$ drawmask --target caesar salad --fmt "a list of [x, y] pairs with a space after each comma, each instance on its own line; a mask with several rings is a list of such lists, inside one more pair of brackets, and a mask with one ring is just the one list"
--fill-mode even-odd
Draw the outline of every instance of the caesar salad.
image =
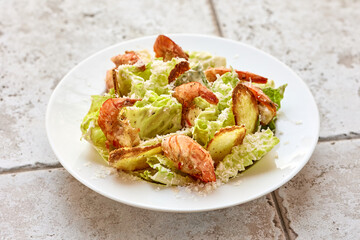
[[210, 53], [201, 51], [185, 51], [171, 39], [164, 35], [159, 35], [154, 44], [154, 56], [146, 50], [136, 51], [128, 51], [110, 58], [115, 66], [107, 71], [105, 79], [106, 93], [92, 96], [90, 109], [81, 123], [82, 138], [90, 143], [110, 166], [149, 182], [171, 186], [180, 186], [199, 183], [227, 182], [265, 156], [280, 141], [275, 135], [277, 114], [281, 106], [286, 84], [276, 88], [274, 81], [250, 72], [243, 71], [228, 66], [224, 57], [214, 56]]

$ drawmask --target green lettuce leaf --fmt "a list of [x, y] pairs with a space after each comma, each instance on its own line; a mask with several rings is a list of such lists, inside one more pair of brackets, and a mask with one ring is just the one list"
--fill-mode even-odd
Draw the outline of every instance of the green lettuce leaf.
[[163, 184], [169, 186], [179, 186], [189, 184], [195, 181], [188, 175], [176, 169], [172, 161], [166, 157], [162, 155], [157, 154], [148, 158], [147, 162], [152, 169], [150, 170], [145, 170], [141, 175], [142, 178], [149, 181], [150, 180], [157, 183]]
[[183, 59], [178, 58], [174, 58], [170, 61], [164, 62], [160, 60], [154, 60], [151, 65], [150, 72], [151, 70], [151, 75], [149, 79], [144, 84], [144, 91], [148, 90], [153, 91], [159, 95], [164, 94], [169, 94], [170, 90], [170, 87], [168, 83], [168, 78], [171, 72], [177, 64], [185, 60]]
[[152, 91], [148, 91], [144, 97], [142, 101], [136, 102], [133, 106], [129, 107], [124, 107], [121, 113], [129, 120], [132, 127], [140, 129], [139, 135], [141, 139], [148, 139], [156, 136], [174, 132], [182, 128], [181, 123], [181, 118], [182, 106], [176, 99], [169, 95], [158, 95]]
[[[139, 68], [134, 65], [120, 65], [117, 70], [118, 72], [116, 78], [117, 76], [117, 84], [118, 94], [121, 96], [127, 96], [131, 93], [132, 94], [137, 98], [141, 98], [144, 92], [140, 87], [139, 89], [139, 85], [143, 85], [143, 83], [150, 72], [149, 67], [145, 72], [145, 73], [139, 70]], [[147, 67], [151, 66], [148, 63]]]
[[281, 106], [281, 100], [283, 99], [284, 95], [285, 88], [287, 87], [287, 84], [285, 84], [277, 88], [275, 88], [267, 87], [262, 89], [262, 90], [272, 101], [278, 105], [277, 110], [279, 110]]
[[239, 171], [244, 171], [246, 167], [252, 165], [254, 161], [260, 160], [264, 156], [277, 144], [279, 143], [279, 139], [273, 135], [273, 133], [269, 128], [265, 131], [257, 132], [253, 134], [247, 134], [244, 139], [242, 144], [238, 146], [233, 147], [232, 151], [220, 162], [216, 168], [215, 172], [217, 177], [223, 182], [227, 182], [231, 178], [236, 176]]
[[98, 125], [97, 121], [99, 114], [100, 109], [103, 103], [108, 99], [116, 97], [113, 89], [111, 89], [108, 94], [103, 96], [99, 95], [94, 95], [90, 98], [92, 98], [92, 102], [89, 110], [86, 116], [85, 116], [81, 125], [82, 137], [93, 145], [93, 146], [99, 153], [104, 160], [108, 161], [108, 150], [105, 143], [106, 142], [106, 138], [100, 127]]
[[201, 51], [194, 51], [189, 54], [189, 60], [191, 67], [195, 66], [200, 64], [204, 70], [208, 69], [209, 68], [226, 67], [226, 58], [218, 56], [214, 56], [211, 54], [207, 52]]
[[195, 120], [193, 131], [193, 137], [201, 146], [206, 146], [213, 137], [216, 131], [223, 127], [229, 126], [235, 124], [234, 116], [230, 108], [224, 109], [221, 113], [217, 106], [213, 105], [201, 112]]
[[201, 110], [205, 110], [205, 109], [210, 107], [212, 105], [203, 98], [201, 97], [195, 97], [193, 101], [196, 107], [200, 108]]
[[212, 86], [211, 90], [215, 93], [219, 100], [218, 106], [220, 111], [231, 106], [232, 100], [232, 94], [233, 90], [239, 81], [239, 80], [236, 73], [234, 72], [228, 72], [223, 75], [214, 82]]
[[198, 82], [204, 85], [208, 88], [209, 88], [209, 83], [203, 71], [203, 69], [201, 65], [196, 65], [198, 66], [195, 66], [177, 78], [174, 84], [175, 86], [179, 86], [186, 83], [193, 82]]
[[[277, 110], [279, 110], [281, 106], [281, 100], [283, 99], [284, 95], [285, 88], [287, 87], [287, 84], [285, 84], [277, 88], [267, 87], [262, 89], [265, 94], [275, 103], [277, 104]], [[270, 122], [269, 124], [265, 126], [261, 126], [261, 129], [271, 129], [274, 133], [276, 130], [276, 124], [277, 116], [275, 116]]]
[[117, 78], [117, 86], [119, 90], [119, 96], [129, 96], [132, 98], [143, 98], [147, 91], [153, 91], [159, 95], [164, 94], [169, 94], [170, 88], [168, 84], [168, 79], [170, 72], [174, 69], [175, 65], [184, 60], [182, 59], [174, 58], [170, 61], [165, 62], [156, 59], [146, 65], [146, 71], [141, 71], [134, 65], [120, 65], [117, 70], [118, 71]]
[[232, 103], [232, 93], [233, 89], [239, 81], [236, 74], [234, 72], [230, 72], [223, 75], [213, 83], [211, 89], [216, 95], [219, 100], [217, 106], [212, 105], [207, 108], [202, 112], [201, 112], [195, 120], [194, 128], [193, 132], [193, 136], [196, 141], [203, 146], [206, 146], [213, 137], [216, 131], [223, 127], [235, 125], [234, 115], [231, 109]]

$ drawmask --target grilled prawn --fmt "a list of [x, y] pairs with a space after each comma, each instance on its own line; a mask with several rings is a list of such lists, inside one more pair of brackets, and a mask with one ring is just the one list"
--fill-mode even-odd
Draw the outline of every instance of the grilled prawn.
[[119, 67], [121, 65], [127, 65], [125, 64], [132, 65], [136, 65], [139, 69], [140, 71], [144, 71], [146, 68], [144, 61], [140, 58], [139, 54], [138, 54], [134, 51], [125, 51], [125, 53], [124, 54], [120, 54], [112, 57], [111, 60], [116, 66], [116, 67], [107, 71], [105, 81], [107, 90], [108, 89], [114, 88], [116, 79], [116, 73], [115, 69]]
[[216, 178], [214, 170], [214, 164], [209, 152], [204, 149], [204, 148], [191, 138], [184, 135], [174, 135], [163, 140], [161, 145], [165, 155], [174, 162], [176, 167], [180, 170], [204, 182], [212, 182], [216, 181]]
[[199, 97], [199, 96], [203, 98], [208, 102], [211, 104], [216, 104], [218, 103], [218, 99], [214, 93], [199, 82], [191, 82], [179, 86], [174, 89], [173, 97], [175, 97], [182, 105], [182, 111], [183, 117], [182, 115], [183, 126], [187, 125], [192, 127], [193, 123], [190, 119], [192, 118], [190, 117], [193, 107], [193, 102], [194, 98]]
[[130, 147], [138, 145], [140, 143], [139, 130], [132, 127], [127, 119], [119, 114], [122, 107], [131, 106], [140, 99], [120, 98], [111, 98], [104, 102], [100, 109], [98, 120], [98, 124], [105, 135], [107, 139], [107, 145], [108, 147], [112, 146], [116, 148], [123, 147]]
[[156, 40], [153, 47], [155, 54], [156, 57], [162, 57], [164, 61], [168, 61], [176, 57], [183, 58], [187, 60], [188, 60], [189, 56], [188, 54], [183, 51], [181, 47], [176, 44], [176, 43], [166, 36], [164, 35], [159, 35]]

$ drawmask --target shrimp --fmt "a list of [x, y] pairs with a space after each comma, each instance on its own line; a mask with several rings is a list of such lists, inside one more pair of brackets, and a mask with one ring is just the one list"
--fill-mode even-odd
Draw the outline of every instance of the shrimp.
[[175, 163], [174, 165], [180, 170], [204, 182], [215, 182], [216, 178], [214, 168], [214, 164], [210, 154], [204, 148], [191, 138], [187, 136], [183, 135], [175, 135], [167, 138], [163, 140], [161, 146], [164, 153], [169, 159]]
[[218, 99], [214, 93], [199, 82], [191, 82], [189, 83], [183, 84], [175, 88], [174, 91], [173, 97], [174, 97], [185, 107], [186, 107], [190, 106], [192, 102], [195, 98], [199, 96], [203, 98], [211, 104], [216, 104], [218, 103]]
[[159, 35], [156, 40], [153, 47], [155, 54], [156, 57], [163, 57], [163, 61], [169, 61], [173, 58], [177, 57], [187, 59], [188, 61], [189, 55], [183, 51], [181, 47], [176, 44], [176, 43], [166, 36], [164, 35]]
[[[253, 73], [236, 70], [235, 71], [237, 74], [239, 79], [244, 81], [248, 81], [256, 83], [265, 83], [267, 82], [267, 78], [257, 75]], [[209, 82], [213, 82], [217, 79], [217, 75], [221, 75], [220, 76], [228, 72], [231, 72], [231, 69], [227, 68], [210, 68], [204, 71], [206, 77]]]
[[122, 65], [128, 64], [137, 66], [140, 71], [145, 71], [146, 67], [144, 61], [140, 58], [139, 54], [133, 51], [125, 51], [125, 54], [120, 54], [115, 56], [111, 58], [111, 60], [116, 66], [116, 67], [107, 71], [105, 79], [106, 87], [107, 90], [116, 87], [116, 73], [115, 69]]
[[183, 126], [188, 127], [190, 127], [194, 125], [196, 117], [201, 113], [201, 109], [200, 108], [195, 106], [196, 105], [191, 105], [191, 106], [187, 108], [184, 110], [182, 120], [183, 118]]
[[111, 58], [111, 60], [116, 66], [116, 68], [121, 65], [129, 64], [130, 65], [135, 65], [142, 71], [144, 71], [146, 68], [145, 64], [135, 51], [125, 51], [125, 54], [120, 54]]
[[182, 105], [182, 125], [185, 126], [191, 126], [193, 125], [193, 121], [191, 121], [190, 116], [192, 111], [189, 111], [192, 109], [193, 105], [193, 100], [197, 97], [199, 96], [203, 98], [208, 102], [211, 104], [217, 104], [219, 100], [213, 92], [200, 83], [198, 82], [191, 82], [189, 83], [183, 84], [179, 86], [174, 89], [173, 97], [175, 97]]
[[98, 124], [105, 135], [107, 139], [107, 147], [112, 146], [116, 148], [123, 147], [130, 147], [138, 145], [140, 143], [139, 130], [132, 127], [127, 119], [119, 114], [122, 107], [128, 106], [132, 106], [135, 102], [141, 99], [119, 98], [110, 98], [104, 102], [99, 111]]
[[248, 89], [252, 92], [256, 99], [258, 103], [260, 114], [260, 121], [262, 125], [266, 125], [276, 116], [277, 106], [261, 89], [249, 83], [244, 83], [244, 85], [248, 87]]
[[190, 69], [190, 67], [189, 62], [185, 61], [183, 61], [175, 65], [174, 69], [170, 72], [168, 79], [168, 83], [170, 83], [177, 79], [178, 77]]

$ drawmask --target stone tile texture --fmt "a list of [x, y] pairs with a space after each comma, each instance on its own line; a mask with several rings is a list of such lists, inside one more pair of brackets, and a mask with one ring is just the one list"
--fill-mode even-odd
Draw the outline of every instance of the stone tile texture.
[[285, 239], [277, 213], [270, 195], [243, 205], [221, 210], [201, 213], [189, 213], [185, 214], [156, 212], [127, 206], [104, 197], [92, 191], [77, 181], [63, 169], [55, 169], [0, 175], [0, 192], [5, 193], [0, 195], [0, 239], [240, 239]]
[[297, 73], [307, 84], [315, 98], [320, 112], [321, 124], [320, 136], [325, 137], [342, 134], [353, 135], [352, 132], [360, 133], [359, 124], [354, 124], [354, 119], [360, 119], [360, 29], [356, 23], [360, 23], [360, 15], [358, 9], [360, 9], [360, 1], [328, 1], [324, 0], [316, 1], [307, 0], [303, 1], [260, 0], [256, 1], [238, 1], [224, 0], [222, 1], [213, 1], [221, 30], [223, 36], [249, 44], [267, 52], [285, 63]]
[[215, 19], [211, 13], [211, 7], [208, 1], [157, 1], [153, 0], [129, 1], [89, 1], [83, 0], [74, 2], [69, 0], [61, 1], [53, 0], [49, 1], [39, 0], [24, 1], [16, 0], [14, 1], [0, 1], [0, 106], [1, 110], [0, 115], [0, 168], [9, 168], [21, 165], [39, 163], [51, 163], [58, 162], [48, 143], [45, 128], [45, 114], [48, 101], [53, 90], [64, 75], [83, 59], [104, 48], [124, 40], [163, 33], [186, 32], [208, 34], [217, 34]]
[[282, 211], [286, 219], [288, 219], [289, 234], [292, 236], [298, 236], [298, 239], [359, 239], [360, 233], [360, 169], [360, 140], [348, 140], [343, 141], [319, 143], [310, 161], [296, 177], [277, 191], [277, 196], [284, 207]]

